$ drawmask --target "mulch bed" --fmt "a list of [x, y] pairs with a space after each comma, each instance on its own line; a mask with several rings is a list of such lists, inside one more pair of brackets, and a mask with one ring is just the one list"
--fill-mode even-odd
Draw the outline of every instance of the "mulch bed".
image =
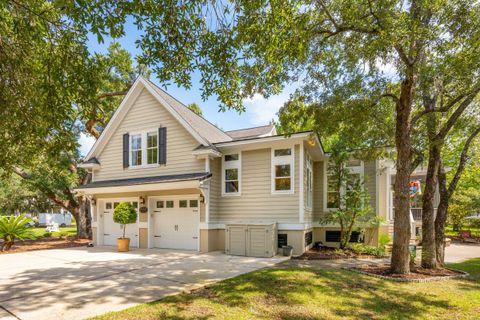
[[345, 251], [341, 252], [335, 248], [329, 247], [321, 246], [317, 248], [312, 248], [305, 252], [300, 256], [292, 257], [292, 259], [297, 260], [324, 260], [347, 259], [352, 258], [355, 259], [378, 259], [378, 257], [370, 255], [361, 254], [357, 254], [351, 251]]
[[77, 239], [73, 237], [69, 237], [65, 239], [55, 238], [44, 238], [37, 240], [33, 240], [17, 241], [13, 247], [8, 251], [0, 251], [0, 254], [4, 254], [30, 251], [50, 249], [55, 249], [75, 247], [82, 247], [87, 245], [92, 240], [84, 239]]
[[349, 268], [346, 269], [368, 275], [374, 276], [379, 278], [403, 282], [426, 282], [450, 279], [469, 276], [467, 272], [447, 268], [433, 269], [426, 269], [416, 266], [411, 268], [411, 272], [408, 274], [391, 274], [389, 265], [375, 265], [366, 265]]

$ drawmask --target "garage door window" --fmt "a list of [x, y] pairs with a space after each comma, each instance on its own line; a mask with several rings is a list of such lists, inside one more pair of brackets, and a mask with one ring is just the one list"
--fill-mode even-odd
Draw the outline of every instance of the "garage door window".
[[156, 203], [156, 207], [157, 209], [164, 208], [164, 201], [157, 201]]
[[174, 201], [172, 200], [168, 200], [170, 201], [166, 201], [166, 208], [174, 208]]
[[112, 209], [112, 203], [110, 202], [106, 202], [105, 207], [106, 210], [108, 210]]
[[114, 202], [113, 208], [115, 209], [119, 204], [119, 202]]
[[198, 200], [190, 200], [190, 207], [193, 208], [197, 208], [198, 206]]
[[188, 206], [188, 201], [186, 200], [180, 200], [179, 203], [179, 207], [182, 208], [187, 208]]

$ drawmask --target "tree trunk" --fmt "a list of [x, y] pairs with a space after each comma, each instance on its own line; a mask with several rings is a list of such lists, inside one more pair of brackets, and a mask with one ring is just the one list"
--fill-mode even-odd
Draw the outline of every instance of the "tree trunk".
[[436, 253], [436, 257], [438, 265], [442, 266], [444, 265], [445, 249], [445, 225], [446, 225], [449, 200], [448, 190], [446, 184], [446, 176], [445, 171], [442, 164], [440, 162], [438, 179], [439, 183], [440, 202], [438, 206], [435, 221], [435, 235]]
[[82, 197], [78, 197], [78, 206], [67, 209], [72, 213], [76, 221], [77, 231], [77, 237], [81, 239], [87, 239], [91, 238], [91, 219], [89, 209], [90, 203], [86, 197], [80, 196]]
[[395, 139], [397, 154], [397, 160], [396, 165], [397, 169], [394, 189], [395, 193], [394, 202], [395, 209], [394, 224], [394, 235], [391, 262], [391, 273], [405, 274], [410, 272], [410, 263], [409, 246], [411, 234], [410, 217], [409, 187], [411, 160], [410, 121], [411, 108], [414, 86], [414, 81], [413, 77], [409, 77], [402, 82], [400, 97], [396, 104], [396, 128]]
[[422, 216], [422, 251], [421, 264], [423, 268], [434, 269], [437, 267], [436, 260], [436, 248], [435, 225], [434, 198], [435, 197], [437, 182], [437, 176], [440, 158], [440, 147], [434, 143], [429, 147], [429, 157], [427, 173], [425, 185], [425, 190], [423, 195]]
[[[437, 185], [438, 170], [440, 163], [441, 141], [435, 140], [437, 128], [436, 114], [429, 114], [427, 120], [427, 129], [429, 144], [429, 149], [428, 166], [425, 184], [425, 190], [422, 198], [423, 202], [422, 207], [422, 251], [421, 264], [423, 268], [432, 269], [437, 269], [435, 229], [435, 220], [434, 201]], [[424, 97], [424, 103], [425, 109], [433, 109], [436, 102], [435, 98]]]

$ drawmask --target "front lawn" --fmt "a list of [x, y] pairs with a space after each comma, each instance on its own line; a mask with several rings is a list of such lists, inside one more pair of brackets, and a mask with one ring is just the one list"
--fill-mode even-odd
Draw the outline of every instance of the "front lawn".
[[[73, 227], [69, 227], [59, 228], [60, 232], [53, 232], [51, 236], [52, 237], [57, 237], [64, 236], [62, 237], [71, 236], [76, 236], [77, 232], [76, 228], [74, 225]], [[38, 228], [34, 228], [32, 229], [36, 237], [37, 238], [43, 238], [46, 232], [46, 228], [44, 227], [40, 227]]]
[[[459, 236], [459, 232], [453, 230], [452, 226], [447, 226], [445, 229], [445, 235], [449, 237], [454, 237]], [[480, 228], [471, 227], [467, 227], [467, 226], [461, 229], [462, 230], [470, 230], [472, 235], [472, 236], [479, 237], [480, 237]]]
[[354, 273], [346, 270], [290, 267], [286, 266], [265, 269], [223, 281], [192, 293], [173, 296], [154, 302], [137, 306], [123, 311], [106, 314], [96, 319], [477, 319], [480, 312], [480, 257], [463, 263], [450, 265], [450, 267], [467, 271], [471, 274], [470, 278], [427, 283], [396, 283]]

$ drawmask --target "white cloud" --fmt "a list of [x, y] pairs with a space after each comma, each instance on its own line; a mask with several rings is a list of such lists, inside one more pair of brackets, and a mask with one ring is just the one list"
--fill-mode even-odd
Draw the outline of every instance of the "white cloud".
[[79, 138], [78, 141], [80, 145], [80, 153], [82, 156], [86, 156], [88, 152], [89, 152], [96, 140], [91, 136], [87, 136], [86, 134], [82, 133], [81, 133]]
[[249, 118], [249, 122], [253, 125], [264, 125], [269, 123], [273, 119], [277, 120], [277, 112], [289, 98], [290, 94], [289, 92], [284, 92], [278, 95], [271, 96], [267, 99], [258, 94], [251, 98], [244, 101], [246, 108], [246, 112]]

